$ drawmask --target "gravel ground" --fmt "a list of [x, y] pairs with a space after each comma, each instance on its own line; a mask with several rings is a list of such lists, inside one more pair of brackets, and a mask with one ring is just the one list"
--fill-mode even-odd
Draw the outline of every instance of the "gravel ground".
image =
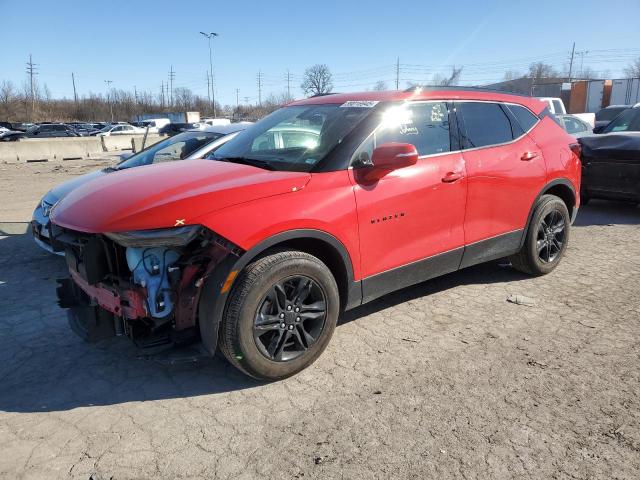
[[35, 207], [44, 194], [53, 187], [67, 180], [88, 172], [116, 164], [119, 159], [119, 154], [106, 155], [96, 159], [72, 160], [56, 162], [41, 162], [0, 164], [0, 176], [2, 188], [0, 192], [0, 222], [24, 222], [30, 220]]
[[[440, 478], [637, 479], [640, 475], [640, 228], [640, 210], [623, 204], [595, 202], [580, 212], [565, 259], [552, 275], [530, 279], [497, 262], [472, 268], [395, 293], [344, 315], [326, 352], [311, 368], [285, 381], [265, 385], [243, 377], [220, 359], [194, 359], [191, 351], [178, 351], [155, 357], [144, 357], [124, 338], [89, 346], [72, 334], [55, 300], [55, 279], [65, 275], [64, 260], [39, 251], [28, 235], [3, 235], [17, 230], [15, 225], [0, 226], [0, 478], [132, 479], [149, 478], [322, 478]], [[514, 294], [531, 298], [534, 306], [517, 305], [506, 300]]]

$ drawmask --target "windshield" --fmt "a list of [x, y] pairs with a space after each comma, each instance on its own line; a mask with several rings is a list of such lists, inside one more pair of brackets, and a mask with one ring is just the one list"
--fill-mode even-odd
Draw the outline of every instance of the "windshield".
[[616, 117], [603, 131], [603, 133], [631, 131], [640, 131], [640, 108], [631, 108], [626, 110]]
[[608, 108], [602, 109], [595, 114], [596, 121], [610, 121], [614, 119], [620, 113], [629, 107], [617, 107], [615, 108]]
[[274, 112], [240, 134], [221, 147], [215, 152], [214, 159], [246, 163], [267, 169], [293, 171], [309, 171], [340, 143], [371, 110], [360, 106], [328, 105], [301, 105], [282, 108]]
[[136, 154], [118, 165], [117, 169], [123, 169], [145, 165], [177, 160], [181, 160], [189, 156], [191, 153], [209, 143], [223, 136], [221, 133], [213, 132], [187, 131], [163, 140]]

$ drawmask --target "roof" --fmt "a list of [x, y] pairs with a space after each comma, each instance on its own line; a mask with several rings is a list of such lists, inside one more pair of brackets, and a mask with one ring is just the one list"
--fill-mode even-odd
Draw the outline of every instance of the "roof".
[[426, 87], [403, 91], [375, 91], [348, 93], [343, 93], [313, 97], [292, 102], [289, 106], [306, 105], [341, 104], [350, 101], [363, 101], [392, 102], [426, 100], [465, 100], [498, 101], [519, 104], [527, 107], [537, 114], [541, 112], [545, 107], [543, 103], [532, 97], [476, 88], [436, 87]]

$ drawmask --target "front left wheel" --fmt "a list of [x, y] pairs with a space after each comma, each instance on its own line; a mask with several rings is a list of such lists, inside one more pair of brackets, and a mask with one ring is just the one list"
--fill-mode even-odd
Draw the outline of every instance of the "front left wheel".
[[325, 349], [334, 331], [339, 312], [340, 302], [337, 284], [330, 270], [316, 257], [300, 251], [281, 251], [265, 256], [250, 264], [242, 271], [231, 292], [220, 328], [219, 346], [228, 361], [247, 374], [261, 380], [278, 380], [294, 375], [313, 363]]

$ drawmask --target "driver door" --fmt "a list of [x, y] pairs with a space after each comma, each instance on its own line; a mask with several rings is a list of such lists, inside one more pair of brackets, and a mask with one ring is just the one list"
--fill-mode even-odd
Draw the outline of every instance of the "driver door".
[[458, 269], [464, 248], [464, 221], [467, 187], [464, 160], [457, 146], [457, 136], [451, 135], [450, 128], [454, 115], [447, 102], [415, 102], [403, 107], [392, 107], [389, 112], [390, 123], [384, 121], [356, 152], [354, 159], [370, 158], [375, 146], [393, 142], [414, 144], [420, 156], [415, 165], [395, 170], [373, 183], [367, 182], [358, 167], [349, 170], [357, 205], [363, 280], [363, 296], [367, 301], [389, 292]]

